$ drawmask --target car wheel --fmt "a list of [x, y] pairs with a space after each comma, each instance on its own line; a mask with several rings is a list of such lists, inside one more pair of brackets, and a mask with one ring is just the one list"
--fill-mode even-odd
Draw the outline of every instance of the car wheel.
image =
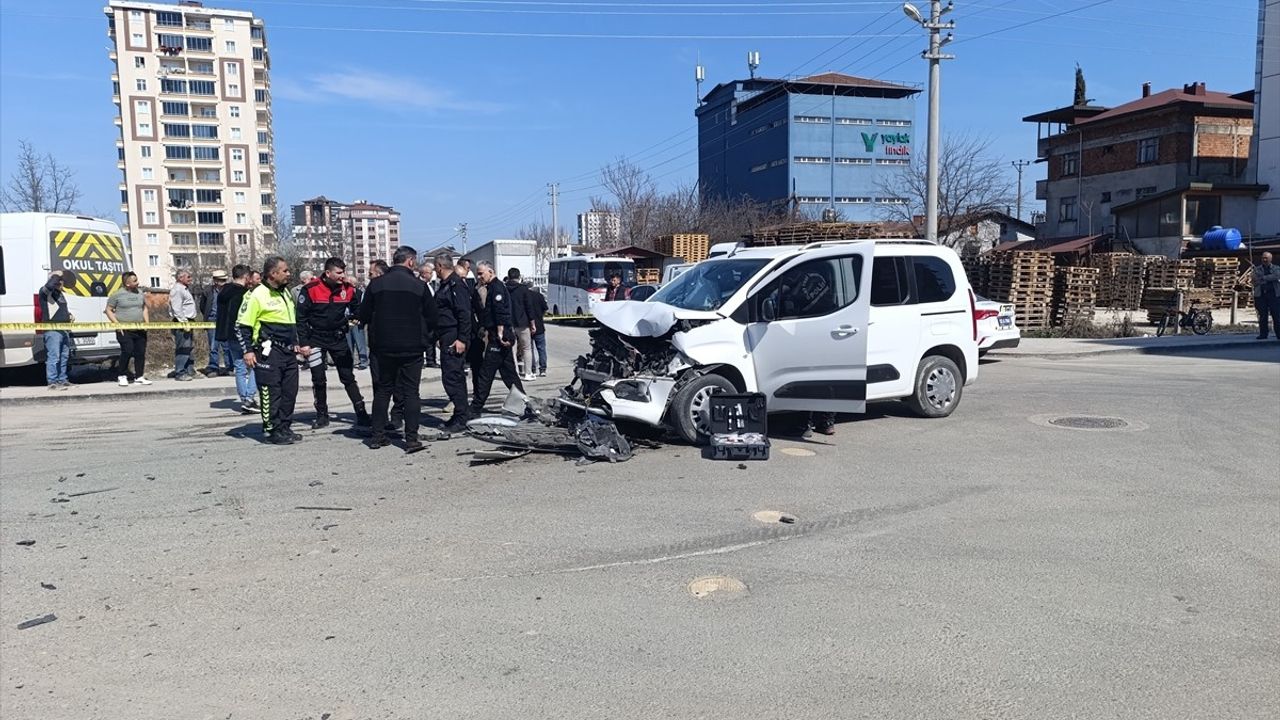
[[913, 395], [906, 399], [907, 404], [916, 414], [928, 418], [939, 418], [949, 416], [959, 403], [962, 395], [963, 379], [958, 367], [951, 359], [936, 354], [924, 358], [918, 369]]
[[679, 436], [687, 442], [697, 445], [706, 445], [710, 439], [710, 397], [715, 394], [737, 392], [737, 388], [727, 379], [719, 375], [707, 374], [695, 379], [680, 389], [672, 399], [668, 413], [669, 423]]

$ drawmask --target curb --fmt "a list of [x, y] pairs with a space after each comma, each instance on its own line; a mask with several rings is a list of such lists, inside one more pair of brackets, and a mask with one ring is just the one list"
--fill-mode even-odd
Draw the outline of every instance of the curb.
[[136, 401], [154, 398], [189, 397], [198, 398], [237, 397], [237, 389], [233, 386], [228, 388], [216, 387], [181, 389], [168, 389], [116, 394], [100, 393], [89, 395], [81, 395], [49, 392], [47, 396], [17, 397], [4, 397], [0, 393], [0, 406], [18, 406], [54, 403], [59, 404], [74, 402], [103, 402]]
[[1101, 349], [1063, 352], [1003, 352], [996, 350], [989, 352], [987, 357], [1006, 359], [1028, 358], [1043, 359], [1074, 359], [1104, 355], [1125, 354], [1175, 355], [1185, 351], [1242, 347], [1266, 347], [1265, 341], [1258, 341], [1251, 338], [1246, 341], [1243, 336], [1233, 335], [1230, 340], [1207, 340], [1202, 342], [1172, 345], [1124, 346]]

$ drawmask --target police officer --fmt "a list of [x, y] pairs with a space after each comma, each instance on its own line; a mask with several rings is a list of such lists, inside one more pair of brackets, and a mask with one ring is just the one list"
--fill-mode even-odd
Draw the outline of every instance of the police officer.
[[254, 371], [260, 395], [260, 409], [264, 434], [271, 443], [284, 446], [301, 440], [301, 436], [291, 430], [293, 412], [298, 390], [299, 374], [297, 355], [309, 356], [311, 348], [299, 344], [296, 325], [296, 308], [293, 294], [289, 287], [290, 270], [286, 261], [281, 256], [271, 256], [265, 259], [262, 284], [249, 293], [240, 308], [235, 329], [235, 340], [247, 366]]
[[471, 342], [473, 315], [470, 290], [463, 278], [456, 273], [452, 257], [447, 253], [440, 253], [434, 260], [434, 267], [440, 283], [435, 296], [438, 314], [437, 330], [442, 381], [447, 396], [453, 404], [454, 412], [444, 430], [451, 433], [459, 433], [465, 430], [468, 417], [467, 393], [464, 366], [468, 346]]
[[[319, 351], [326, 352], [335, 365], [341, 382], [355, 410], [357, 426], [369, 427], [370, 419], [354, 371], [355, 362], [348, 340], [348, 332], [358, 306], [356, 287], [345, 278], [345, 264], [340, 258], [331, 257], [325, 260], [323, 274], [303, 287], [298, 298], [298, 330], [300, 342], [313, 348], [313, 354]], [[327, 368], [321, 357], [314, 357], [310, 364], [313, 394], [316, 412], [312, 427], [317, 430], [330, 424], [327, 400]]]
[[511, 298], [505, 286], [498, 278], [491, 263], [482, 261], [475, 265], [485, 298], [484, 308], [481, 314], [485, 328], [486, 340], [483, 363], [475, 380], [471, 411], [473, 417], [482, 414], [496, 374], [500, 373], [504, 383], [509, 391], [513, 386], [523, 392], [524, 388], [516, 369], [512, 347], [516, 339], [512, 323]]

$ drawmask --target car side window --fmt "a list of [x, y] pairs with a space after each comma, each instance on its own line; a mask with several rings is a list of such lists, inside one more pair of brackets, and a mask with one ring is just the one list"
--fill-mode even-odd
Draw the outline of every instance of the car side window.
[[760, 300], [758, 318], [768, 321], [821, 317], [838, 311], [856, 300], [858, 295], [857, 280], [861, 271], [862, 256], [852, 256], [839, 258], [827, 258], [806, 262], [788, 270], [757, 296]]
[[946, 301], [956, 293], [956, 282], [950, 265], [941, 258], [929, 256], [912, 257], [914, 269], [918, 299], [919, 303], [930, 303]]
[[873, 262], [871, 281], [871, 306], [893, 306], [905, 304], [909, 298], [909, 281], [905, 259], [898, 257], [876, 257]]

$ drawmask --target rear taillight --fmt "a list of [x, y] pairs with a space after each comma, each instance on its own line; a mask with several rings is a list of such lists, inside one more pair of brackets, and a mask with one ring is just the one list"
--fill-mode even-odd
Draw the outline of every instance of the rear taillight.
[[971, 288], [968, 292], [970, 303], [972, 322], [972, 334], [975, 344], [978, 340], [978, 318], [975, 294]]
[[987, 309], [977, 309], [975, 312], [975, 320], [983, 320], [998, 316], [999, 312], [1000, 311]]

